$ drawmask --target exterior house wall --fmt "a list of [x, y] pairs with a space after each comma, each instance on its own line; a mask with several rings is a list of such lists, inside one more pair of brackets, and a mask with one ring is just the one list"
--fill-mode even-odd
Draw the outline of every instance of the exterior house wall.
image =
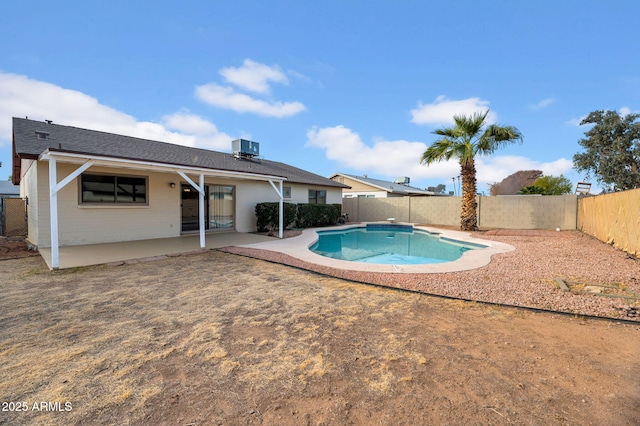
[[381, 189], [359, 182], [351, 179], [345, 178], [343, 183], [346, 185], [351, 186], [351, 189], [345, 189], [342, 191], [348, 193], [355, 192], [365, 192], [378, 191]]
[[381, 191], [369, 190], [369, 191], [343, 192], [343, 197], [348, 198], [356, 198], [359, 196], [364, 196], [365, 198], [373, 195], [373, 198], [385, 198], [394, 196], [389, 194], [385, 191]]
[[327, 204], [342, 204], [342, 189], [340, 188], [327, 188]]
[[[58, 192], [59, 242], [61, 246], [112, 242], [180, 236], [180, 189], [178, 185], [174, 188], [170, 188], [170, 182], [179, 182], [178, 175], [159, 173], [147, 173], [143, 171], [124, 169], [114, 169], [99, 167], [91, 167], [88, 172], [148, 177], [148, 197], [149, 205], [141, 206], [103, 206], [79, 205], [79, 178], [75, 179]], [[38, 217], [40, 237], [37, 244], [41, 247], [50, 247], [50, 223], [48, 162], [38, 162], [38, 194], [39, 212]], [[58, 182], [77, 169], [78, 165], [59, 163], [57, 168]]]
[[342, 183], [351, 187], [351, 189], [345, 188], [342, 191], [343, 196], [346, 195], [353, 195], [354, 197], [358, 195], [375, 195], [375, 197], [387, 197], [387, 191], [382, 190], [378, 187], [371, 186], [353, 179], [346, 177], [341, 176], [337, 176], [331, 179], [333, 180]]
[[31, 160], [29, 161], [23, 160], [22, 175], [20, 185], [20, 197], [29, 199], [27, 206], [27, 240], [37, 246], [39, 238], [39, 230], [38, 223], [40, 207], [40, 201], [38, 195], [38, 186], [37, 182], [39, 170], [35, 161]]
[[236, 188], [236, 230], [239, 232], [252, 232], [256, 230], [256, 226], [255, 205], [260, 202], [277, 202], [279, 199], [275, 191], [269, 182], [264, 182], [246, 181], [237, 181]]
[[[58, 192], [59, 242], [61, 246], [103, 243], [181, 236], [181, 194], [180, 183], [185, 183], [179, 174], [93, 166], [85, 173], [101, 173], [147, 177], [148, 205], [141, 206], [117, 205], [79, 205], [79, 177], [73, 180]], [[50, 247], [50, 210], [48, 162], [34, 162], [25, 175], [21, 183], [26, 196], [30, 197], [29, 210], [29, 241], [40, 247]], [[255, 205], [260, 202], [279, 201], [277, 193], [268, 182], [247, 180], [206, 177], [204, 183], [235, 186], [235, 230], [239, 232], [252, 232], [256, 230]], [[292, 198], [285, 202], [308, 203], [308, 189], [317, 188], [306, 185], [284, 183], [292, 188]], [[77, 169], [78, 165], [57, 163], [57, 178], [59, 182]], [[327, 203], [342, 203], [341, 188], [327, 188]], [[189, 175], [196, 183], [198, 176]], [[172, 189], [170, 183], [176, 183]]]

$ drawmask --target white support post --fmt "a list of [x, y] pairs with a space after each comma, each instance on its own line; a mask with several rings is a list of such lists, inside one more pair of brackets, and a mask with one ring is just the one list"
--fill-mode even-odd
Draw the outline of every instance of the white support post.
[[199, 192], [199, 214], [200, 236], [200, 246], [203, 250], [206, 246], [205, 231], [205, 214], [204, 207], [205, 209], [204, 178], [204, 174], [201, 173], [199, 176], [199, 186], [201, 190]]
[[51, 267], [55, 270], [59, 268], [59, 251], [58, 228], [58, 218], [57, 195], [57, 166], [55, 158], [49, 158], [49, 178], [50, 200], [50, 220], [51, 242]]
[[49, 178], [50, 200], [50, 214], [51, 248], [51, 265], [52, 269], [59, 269], [59, 237], [58, 216], [57, 193], [68, 184], [83, 172], [93, 165], [93, 161], [88, 161], [74, 171], [61, 181], [57, 183], [57, 162], [54, 156], [48, 156], [49, 166]]
[[283, 225], [284, 221], [283, 216], [283, 212], [284, 208], [283, 203], [283, 182], [281, 179], [279, 182], [279, 189], [270, 178], [269, 182], [278, 195], [279, 197], [279, 238], [282, 239], [283, 237]]
[[283, 183], [281, 180], [279, 183], [279, 235], [279, 239], [283, 239], [283, 216], [284, 212], [283, 199]]

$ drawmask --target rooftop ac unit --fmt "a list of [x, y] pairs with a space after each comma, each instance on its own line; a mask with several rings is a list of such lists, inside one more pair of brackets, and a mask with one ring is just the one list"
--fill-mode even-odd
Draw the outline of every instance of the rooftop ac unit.
[[410, 182], [410, 178], [405, 176], [406, 177], [398, 177], [394, 182], [394, 183], [404, 185], [408, 185]]
[[232, 151], [234, 156], [242, 158], [245, 157], [254, 157], [259, 155], [259, 143], [243, 139], [232, 140]]

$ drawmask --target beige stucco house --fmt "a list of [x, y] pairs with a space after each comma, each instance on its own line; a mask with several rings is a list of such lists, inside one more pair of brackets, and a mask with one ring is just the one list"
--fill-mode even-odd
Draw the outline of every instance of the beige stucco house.
[[13, 182], [20, 185], [22, 197], [28, 197], [28, 241], [39, 248], [51, 247], [53, 268], [57, 266], [56, 258], [59, 247], [173, 237], [191, 233], [200, 234], [201, 247], [204, 247], [205, 233], [232, 231], [247, 233], [256, 230], [255, 204], [262, 202], [323, 203], [341, 204], [343, 184], [283, 163], [262, 159], [250, 153], [238, 152], [230, 154], [27, 119], [13, 118]]
[[393, 182], [384, 180], [371, 178], [367, 176], [359, 176], [342, 173], [336, 173], [328, 178], [349, 187], [343, 189], [342, 194], [343, 198], [383, 198], [413, 196], [429, 196], [438, 195], [433, 192], [409, 186], [409, 178], [400, 178]]

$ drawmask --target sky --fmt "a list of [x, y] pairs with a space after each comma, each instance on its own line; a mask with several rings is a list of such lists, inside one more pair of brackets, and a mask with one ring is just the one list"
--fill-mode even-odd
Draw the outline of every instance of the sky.
[[0, 32], [0, 180], [11, 175], [11, 118], [20, 117], [227, 152], [233, 139], [242, 138], [260, 142], [260, 155], [327, 177], [338, 172], [389, 180], [408, 175], [412, 186], [423, 188], [445, 184], [450, 192], [460, 171], [457, 161], [420, 165], [421, 154], [438, 138], [432, 131], [453, 125], [453, 116], [490, 109], [489, 122], [518, 127], [525, 140], [477, 159], [478, 191], [489, 196], [489, 186], [520, 170], [538, 169], [547, 175], [568, 177], [574, 186], [586, 177], [573, 169], [573, 155], [583, 150], [578, 142], [589, 128], [578, 123], [594, 110], [616, 110], [623, 114], [640, 111], [640, 57], [638, 53], [640, 2], [635, 0], [493, 1], [459, 0], [410, 1], [406, 0], [230, 1], [57, 1], [24, 0], [3, 3]]

